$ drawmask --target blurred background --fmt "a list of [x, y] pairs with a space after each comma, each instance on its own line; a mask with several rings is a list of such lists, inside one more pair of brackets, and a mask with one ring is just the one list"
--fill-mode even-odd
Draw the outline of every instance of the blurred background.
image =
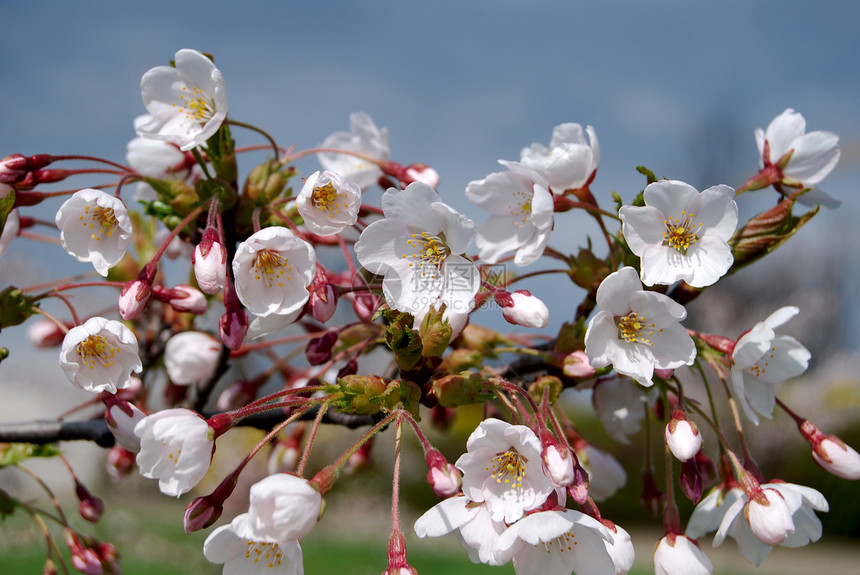
[[[548, 144], [554, 125], [569, 121], [594, 126], [601, 145], [600, 168], [591, 189], [603, 207], [611, 207], [611, 190], [629, 202], [645, 185], [634, 166], [645, 165], [659, 177], [684, 180], [700, 189], [722, 182], [737, 188], [759, 168], [753, 132], [789, 107], [804, 114], [808, 129], [837, 132], [842, 148], [841, 162], [820, 187], [844, 203], [838, 210], [823, 210], [793, 239], [765, 261], [724, 280], [690, 307], [689, 327], [734, 338], [781, 305], [799, 305], [802, 313], [785, 327], [814, 353], [809, 374], [785, 385], [780, 395], [824, 428], [860, 448], [859, 316], [855, 293], [860, 273], [852, 240], [860, 210], [856, 186], [860, 170], [860, 34], [860, 4], [852, 0], [837, 1], [607, 2], [490, 1], [448, 2], [319, 1], [307, 3], [258, 0], [254, 2], [1, 2], [4, 25], [0, 40], [0, 157], [15, 153], [86, 154], [123, 162], [134, 117], [144, 112], [139, 91], [140, 76], [151, 67], [167, 64], [180, 47], [212, 53], [226, 80], [230, 117], [260, 126], [285, 146], [313, 147], [334, 131], [347, 130], [349, 113], [363, 110], [389, 131], [393, 160], [406, 164], [423, 161], [440, 172], [442, 198], [480, 223], [484, 215], [463, 196], [466, 183], [502, 169], [497, 159], [518, 160], [520, 149], [534, 142]], [[831, 503], [822, 546], [860, 536], [857, 484], [832, 478], [811, 463], [807, 446], [786, 416], [779, 414], [750, 434], [765, 475], [819, 488]], [[0, 333], [0, 344], [15, 352], [0, 368], [0, 422], [54, 416], [87, 396], [74, 393], [56, 365], [56, 352], [19, 352], [23, 330]], [[360, 540], [372, 533], [388, 537], [388, 440], [378, 468], [352, 480], [355, 493], [379, 486], [378, 498], [354, 499], [347, 485], [335, 490], [319, 536]], [[169, 523], [163, 539], [139, 547], [161, 549], [175, 563], [170, 546], [188, 545], [179, 525], [184, 504], [159, 500], [153, 484], [132, 478], [115, 486], [104, 476], [98, 448], [73, 444], [69, 449], [97, 462], [82, 474], [114, 494], [120, 525], [113, 532], [161, 533], [138, 525], [141, 516], [127, 501], [128, 493], [154, 500], [155, 522]], [[16, 240], [0, 261], [0, 287], [30, 285], [57, 277], [58, 266], [72, 274], [90, 271], [51, 245]], [[571, 317], [580, 296], [566, 281], [544, 278], [525, 286], [548, 303], [553, 317], [549, 332]], [[559, 217], [550, 246], [572, 253], [598, 234], [588, 219], [568, 214]], [[604, 514], [626, 527], [644, 521], [635, 486], [602, 507]], [[593, 431], [606, 448], [617, 448], [587, 412], [588, 393], [571, 393], [567, 403], [584, 430]], [[423, 462], [415, 460], [415, 487], [406, 491], [409, 517], [433, 504], [432, 493], [420, 481]], [[774, 204], [775, 193], [766, 190], [739, 197], [742, 221]], [[636, 440], [628, 452], [615, 452], [627, 468], [629, 486], [638, 482], [641, 451]], [[463, 420], [443, 446], [454, 460], [475, 421]], [[768, 558], [759, 574], [797, 568], [806, 550], [790, 552], [784, 566]], [[482, 310], [474, 320], [506, 331], [498, 310]], [[200, 538], [192, 539], [193, 572], [213, 572], [198, 553]], [[642, 538], [639, 560], [646, 567], [656, 536]], [[296, 166], [304, 176], [319, 168], [314, 158], [304, 158]], [[380, 572], [384, 563], [384, 547], [375, 546], [375, 568], [353, 572]], [[4, 528], [0, 553], [20, 545]], [[60, 201], [40, 208], [39, 216], [51, 220]], [[258, 143], [254, 134], [233, 130], [243, 144]], [[468, 560], [449, 537], [458, 566]], [[19, 482], [7, 469], [0, 473], [2, 484]], [[860, 559], [855, 539], [849, 539], [848, 555]], [[726, 562], [738, 558], [733, 542], [728, 542]], [[730, 573], [747, 564], [717, 563]], [[246, 169], [264, 158], [263, 154], [244, 159]], [[308, 560], [308, 573], [326, 572]], [[100, 291], [89, 305], [103, 308]], [[414, 553], [428, 542], [409, 543]]]

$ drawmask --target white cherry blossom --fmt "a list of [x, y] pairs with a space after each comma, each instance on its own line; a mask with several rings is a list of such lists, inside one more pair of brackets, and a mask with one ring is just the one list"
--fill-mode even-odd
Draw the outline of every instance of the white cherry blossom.
[[541, 455], [543, 447], [538, 437], [530, 428], [490, 418], [483, 421], [470, 436], [467, 442], [467, 452], [457, 460], [456, 466], [463, 471], [462, 491], [470, 501], [486, 503], [493, 521], [503, 521], [509, 524], [521, 518], [525, 512], [541, 505], [555, 488], [551, 481], [543, 472]]
[[600, 154], [599, 143], [593, 128], [588, 125], [584, 131], [579, 123], [563, 123], [554, 128], [549, 147], [534, 142], [530, 147], [522, 149], [520, 162], [543, 177], [554, 194], [560, 194], [569, 189], [579, 189], [592, 179], [598, 167]]
[[149, 115], [140, 117], [135, 122], [135, 128], [139, 136], [176, 143], [183, 152], [204, 144], [218, 129], [226, 118], [227, 110], [227, 99], [223, 76], [210, 58], [195, 50], [185, 49], [177, 51], [174, 58], [175, 66], [158, 66], [145, 73], [141, 80], [142, 99]]
[[76, 387], [95, 393], [105, 392], [114, 393], [131, 385], [131, 372], [140, 373], [142, 369], [137, 340], [133, 332], [120, 322], [99, 317], [92, 317], [80, 326], [73, 327], [64, 337], [59, 358], [60, 365], [68, 378]]
[[481, 180], [470, 181], [466, 189], [466, 195], [474, 203], [491, 214], [478, 228], [476, 240], [480, 258], [487, 263], [496, 263], [507, 254], [515, 252], [514, 263], [519, 266], [529, 265], [537, 260], [543, 253], [553, 226], [553, 200], [546, 183], [537, 173], [513, 162], [502, 162], [510, 169], [505, 172], [496, 172]]
[[60, 237], [63, 248], [78, 261], [91, 262], [96, 271], [103, 276], [107, 276], [108, 270], [122, 259], [133, 238], [133, 228], [126, 208], [120, 199], [99, 190], [87, 188], [77, 192], [64, 202], [57, 212], [55, 220], [60, 232]]
[[[336, 132], [326, 138], [320, 147], [340, 149], [358, 153], [377, 160], [386, 161], [390, 159], [390, 148], [387, 128], [379, 129], [368, 114], [360, 112], [350, 114], [350, 132]], [[340, 174], [345, 178], [358, 184], [362, 190], [373, 185], [384, 174], [377, 164], [355, 156], [330, 152], [324, 152], [317, 155], [319, 161], [323, 168]]]
[[692, 364], [696, 355], [694, 342], [679, 322], [687, 317], [684, 307], [662, 294], [644, 290], [636, 272], [632, 267], [626, 267], [606, 277], [598, 288], [596, 296], [598, 311], [589, 322], [585, 336], [586, 352], [593, 367], [603, 367], [611, 364], [617, 372], [630, 377], [645, 386], [651, 386], [654, 369], [672, 369]]
[[664, 435], [666, 443], [673, 455], [682, 462], [687, 461], [695, 456], [701, 448], [703, 443], [703, 438], [695, 423], [687, 419], [686, 413], [680, 410], [676, 410], [672, 418], [665, 428]]
[[415, 522], [414, 529], [419, 538], [442, 536], [456, 530], [458, 540], [465, 549], [473, 562], [494, 565], [502, 564], [494, 556], [499, 537], [506, 528], [505, 522], [492, 520], [487, 503], [472, 502], [461, 494], [444, 500], [427, 511]]
[[306, 179], [301, 191], [296, 199], [296, 207], [311, 232], [323, 236], [328, 236], [340, 233], [345, 228], [356, 223], [361, 203], [361, 188], [355, 183], [345, 179], [335, 172], [326, 170], [314, 172]]
[[220, 526], [211, 533], [204, 542], [203, 551], [205, 558], [213, 563], [224, 565], [223, 575], [303, 575], [303, 561], [302, 552], [298, 541], [294, 540], [281, 541], [261, 535], [254, 530], [248, 512], [234, 518], [230, 524]]
[[645, 206], [623, 206], [618, 213], [623, 223], [622, 232], [632, 252], [641, 258], [641, 280], [646, 285], [669, 284], [682, 280], [694, 287], [710, 286], [726, 273], [733, 263], [733, 257], [728, 242], [734, 233], [738, 222], [738, 207], [733, 199], [734, 189], [724, 185], [713, 186], [700, 193], [690, 185], [679, 181], [662, 180], [648, 185], [644, 192]]
[[759, 423], [759, 416], [771, 418], [775, 402], [775, 384], [799, 375], [807, 369], [811, 355], [809, 351], [793, 337], [775, 334], [774, 329], [781, 326], [798, 313], [799, 309], [793, 306], [786, 306], [777, 310], [766, 319], [741, 336], [735, 345], [731, 356], [732, 364], [731, 376], [732, 388], [736, 399], [749, 419], [755, 424]]
[[637, 385], [629, 378], [621, 376], [614, 376], [597, 382], [593, 389], [592, 400], [596, 413], [604, 428], [611, 437], [622, 444], [630, 444], [628, 437], [640, 431], [642, 421], [645, 416], [645, 407], [648, 401], [648, 397], [641, 386]]
[[383, 293], [390, 306], [404, 312], [416, 312], [440, 300], [453, 312], [468, 313], [474, 306], [474, 297], [480, 285], [480, 275], [474, 263], [462, 256], [476, 233], [473, 222], [441, 201], [435, 190], [420, 182], [413, 182], [402, 191], [391, 188], [382, 195], [382, 206], [385, 217], [372, 223], [364, 229], [355, 247], [357, 259], [370, 272], [383, 275]]
[[141, 475], [147, 478], [159, 480], [159, 488], [164, 494], [178, 497], [192, 489], [205, 475], [209, 468], [215, 446], [214, 439], [215, 433], [206, 420], [195, 412], [180, 408], [159, 411], [145, 417], [135, 427], [134, 432], [140, 439], [141, 447], [136, 459]]
[[166, 371], [172, 383], [183, 386], [205, 382], [214, 374], [221, 350], [221, 342], [207, 333], [195, 331], [184, 331], [170, 337], [165, 345], [164, 354], [164, 362]]
[[683, 535], [676, 535], [672, 534], [661, 538], [654, 552], [654, 563], [655, 575], [710, 575], [713, 571], [713, 563], [701, 549], [695, 541]]
[[249, 520], [256, 533], [281, 542], [300, 539], [309, 533], [316, 524], [322, 512], [323, 501], [320, 492], [306, 479], [285, 473], [280, 473], [267, 477], [253, 485], [250, 490]]
[[854, 480], [860, 479], [860, 453], [834, 436], [829, 436], [821, 441], [819, 445], [812, 451], [812, 456], [816, 463], [828, 472], [845, 479]]
[[250, 313], [259, 316], [279, 315], [286, 316], [299, 310], [309, 299], [308, 287], [313, 280], [316, 270], [316, 257], [312, 245], [297, 237], [287, 227], [271, 226], [254, 233], [238, 246], [232, 263], [237, 295]]
[[589, 496], [596, 501], [601, 501], [609, 498], [619, 489], [625, 485], [627, 477], [624, 469], [613, 456], [587, 443], [582, 449], [577, 448], [577, 456], [588, 474], [589, 484]]

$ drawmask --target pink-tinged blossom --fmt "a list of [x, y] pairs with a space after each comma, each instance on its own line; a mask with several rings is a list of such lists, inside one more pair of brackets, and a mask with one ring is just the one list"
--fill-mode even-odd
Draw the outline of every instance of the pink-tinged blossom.
[[632, 378], [642, 385], [651, 387], [654, 369], [672, 369], [692, 364], [696, 356], [695, 343], [679, 322], [687, 317], [684, 307], [662, 294], [644, 290], [636, 272], [632, 267], [625, 267], [606, 277], [597, 290], [596, 298], [598, 311], [589, 322], [585, 337], [586, 349], [591, 365], [595, 367], [603, 367], [611, 364], [617, 372]]
[[134, 123], [138, 136], [175, 143], [183, 152], [202, 145], [216, 132], [226, 118], [228, 106], [223, 76], [210, 58], [195, 50], [184, 49], [178, 51], [174, 58], [175, 66], [158, 66], [145, 73], [141, 80], [142, 99], [149, 115], [138, 118]]
[[486, 502], [493, 521], [503, 521], [510, 524], [522, 517], [526, 511], [540, 506], [555, 489], [549, 477], [544, 474], [541, 455], [543, 447], [537, 436], [530, 428], [520, 425], [513, 425], [497, 419], [485, 419], [467, 439], [467, 452], [458, 459], [455, 465], [463, 471], [463, 493], [473, 502]]
[[510, 170], [494, 173], [481, 180], [472, 181], [467, 185], [466, 196], [475, 204], [491, 214], [478, 228], [476, 239], [480, 259], [488, 263], [494, 263], [514, 251], [514, 263], [520, 267], [533, 263], [543, 254], [553, 227], [553, 200], [546, 183], [538, 174], [514, 162], [503, 162]]
[[623, 223], [622, 232], [632, 252], [641, 258], [641, 281], [648, 286], [657, 284], [670, 285], [681, 280], [694, 287], [710, 286], [726, 273], [733, 263], [733, 255], [728, 243], [735, 231], [738, 220], [738, 207], [733, 199], [734, 189], [724, 185], [713, 186], [701, 192], [681, 181], [662, 180], [648, 185], [644, 192], [645, 206], [623, 206], [618, 213]]
[[695, 457], [696, 453], [701, 449], [703, 442], [702, 436], [695, 423], [687, 419], [686, 413], [681, 410], [676, 410], [666, 427], [664, 433], [665, 440], [672, 454], [679, 460], [684, 462]]
[[296, 207], [310, 231], [321, 236], [330, 236], [340, 233], [343, 229], [356, 223], [361, 205], [361, 188], [354, 182], [345, 179], [335, 172], [325, 170], [315, 172], [307, 178], [296, 200]]
[[136, 318], [144, 311], [152, 296], [151, 286], [149, 283], [139, 280], [134, 280], [129, 282], [122, 288], [119, 299], [118, 304], [121, 317], [125, 320], [130, 320]]
[[308, 286], [312, 283], [316, 268], [316, 257], [313, 247], [307, 242], [295, 236], [293, 232], [285, 227], [271, 226], [254, 233], [238, 245], [232, 264], [238, 298], [251, 314], [264, 317], [271, 315], [287, 316], [301, 309], [309, 298]]
[[593, 178], [599, 164], [600, 152], [599, 143], [594, 129], [590, 126], [583, 130], [579, 123], [563, 123], [554, 128], [549, 147], [536, 143], [527, 148], [522, 148], [520, 163], [538, 173], [547, 183], [554, 194], [561, 194], [566, 190], [581, 188]]
[[573, 458], [569, 448], [556, 440], [546, 443], [541, 455], [544, 473], [551, 480], [553, 484], [559, 487], [566, 487], [570, 485], [574, 482], [574, 471]]
[[549, 322], [549, 311], [546, 305], [542, 301], [527, 290], [517, 290], [511, 293], [499, 289], [494, 295], [495, 300], [502, 308], [504, 318], [511, 324], [534, 328], [542, 328], [547, 326]]
[[[26, 335], [29, 342], [36, 347], [41, 348], [48, 348], [57, 346], [61, 344], [65, 336], [65, 331], [53, 321], [43, 318], [32, 320], [28, 326], [26, 331]], [[72, 324], [65, 327], [71, 328]]]
[[409, 313], [416, 312], [440, 300], [455, 312], [464, 313], [471, 311], [480, 283], [480, 275], [474, 263], [461, 255], [465, 252], [475, 235], [475, 226], [473, 222], [443, 202], [435, 190], [423, 183], [414, 182], [401, 191], [391, 187], [382, 196], [383, 219], [375, 221], [365, 228], [355, 246], [356, 258], [371, 273], [383, 275], [383, 292], [390, 307]]
[[126, 207], [119, 199], [100, 190], [86, 188], [77, 192], [64, 202], [57, 212], [55, 220], [60, 232], [60, 237], [63, 248], [78, 261], [91, 262], [96, 271], [103, 276], [107, 276], [108, 270], [121, 260], [132, 240], [133, 228]]
[[200, 315], [206, 312], [208, 308], [208, 303], [206, 298], [202, 292], [188, 285], [178, 285], [169, 290], [154, 290], [154, 293], [158, 299], [162, 301], [166, 299], [167, 303], [176, 311]]
[[250, 489], [249, 521], [256, 533], [283, 542], [300, 539], [309, 533], [318, 521], [323, 509], [323, 500], [319, 490], [306, 479], [285, 473], [279, 473], [265, 478], [253, 485]]
[[[612, 532], [596, 519], [574, 510], [560, 509], [532, 513], [508, 527], [499, 537], [495, 553], [496, 562], [502, 564], [512, 559], [516, 575], [568, 575], [573, 572], [581, 574], [600, 574], [613, 575], [617, 572], [614, 554], [622, 553], [611, 546], [614, 538]], [[630, 549], [622, 552], [632, 555], [632, 544], [628, 543]]]
[[[387, 128], [379, 129], [368, 114], [360, 112], [350, 114], [350, 131], [333, 133], [325, 139], [320, 147], [338, 149], [357, 153], [379, 161], [386, 161], [390, 159], [390, 148]], [[366, 189], [373, 185], [383, 174], [381, 168], [375, 163], [353, 155], [330, 152], [318, 153], [318, 159], [323, 168], [340, 174], [345, 178], [358, 184], [361, 189]]]
[[577, 350], [566, 355], [563, 361], [563, 372], [565, 376], [576, 378], [589, 378], [595, 375], [596, 371], [590, 364], [588, 357], [583, 350]]
[[414, 530], [419, 538], [439, 537], [456, 530], [458, 539], [474, 563], [483, 563], [491, 565], [502, 565], [495, 557], [495, 551], [499, 537], [506, 527], [503, 521], [493, 521], [486, 503], [471, 502], [467, 497], [460, 495], [443, 500], [423, 514], [415, 523]]
[[227, 252], [224, 246], [219, 243], [218, 231], [207, 227], [199, 244], [195, 248], [192, 254], [192, 261], [196, 280], [201, 290], [205, 293], [211, 295], [218, 293], [224, 288], [227, 268]]
[[159, 488], [164, 494], [178, 497], [192, 489], [205, 475], [209, 468], [215, 445], [215, 432], [204, 418], [195, 412], [185, 409], [177, 408], [164, 410], [148, 415], [135, 426], [134, 432], [140, 439], [141, 447], [136, 459], [141, 475], [147, 478], [159, 480]]
[[[199, 175], [200, 170], [191, 152], [182, 152], [177, 145], [169, 142], [139, 137], [135, 137], [127, 143], [126, 160], [129, 166], [142, 176], [157, 179], [172, 179], [187, 180], [192, 174]], [[137, 184], [137, 188], [134, 195], [135, 200], [151, 201], [158, 198], [158, 193], [147, 183], [142, 181]], [[139, 116], [135, 121], [135, 125], [150, 121], [150, 116]]]
[[841, 478], [852, 480], [860, 480], [860, 454], [835, 436], [829, 436], [820, 442], [812, 452], [812, 456], [816, 463], [825, 470]]
[[218, 359], [221, 352], [221, 345], [219, 341], [207, 333], [192, 331], [184, 331], [170, 337], [165, 345], [164, 354], [164, 360], [165, 368], [170, 379], [175, 385], [190, 385], [204, 382], [211, 378], [218, 364]]
[[682, 535], [669, 534], [660, 539], [654, 553], [654, 563], [655, 575], [711, 575], [713, 571], [713, 563], [701, 549], [696, 541]]
[[142, 365], [138, 352], [138, 342], [133, 332], [120, 322], [94, 316], [81, 325], [73, 328], [67, 333], [63, 341], [59, 359], [60, 365], [67, 377], [76, 387], [95, 393], [105, 391], [112, 393], [129, 386], [132, 372], [138, 373], [142, 371]]
[[203, 551], [205, 558], [213, 563], [224, 565], [222, 573], [226, 575], [303, 575], [303, 558], [299, 543], [295, 539], [282, 541], [259, 534], [253, 527], [249, 513], [244, 513], [234, 518], [230, 524], [220, 526], [211, 533], [204, 542]]
[[766, 319], [741, 336], [735, 345], [731, 357], [732, 361], [731, 380], [734, 396], [749, 419], [757, 425], [760, 416], [771, 418], [775, 402], [775, 384], [800, 375], [807, 369], [811, 355], [809, 351], [793, 337], [776, 334], [774, 330], [784, 324], [799, 312], [798, 307], [786, 306], [777, 310]]
[[136, 435], [134, 431], [137, 424], [147, 416], [132, 403], [124, 401], [115, 401], [111, 402], [105, 414], [109, 429], [116, 439], [117, 443], [132, 453], [136, 453], [140, 451], [140, 438]]
[[577, 448], [577, 455], [588, 474], [589, 488], [589, 495], [596, 501], [601, 501], [609, 498], [619, 489], [625, 485], [627, 477], [624, 469], [613, 456], [587, 443], [583, 448]]

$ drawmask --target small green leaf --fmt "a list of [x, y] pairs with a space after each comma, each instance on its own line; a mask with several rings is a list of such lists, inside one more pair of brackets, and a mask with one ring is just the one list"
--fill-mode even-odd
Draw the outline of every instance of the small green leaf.
[[0, 468], [19, 463], [29, 458], [38, 457], [48, 458], [58, 456], [61, 452], [55, 444], [47, 444], [41, 445], [26, 443], [2, 443], [0, 446]]

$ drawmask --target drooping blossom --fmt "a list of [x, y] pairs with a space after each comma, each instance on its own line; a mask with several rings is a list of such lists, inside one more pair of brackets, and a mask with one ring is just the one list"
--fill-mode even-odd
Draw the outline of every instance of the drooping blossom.
[[423, 183], [415, 182], [402, 191], [391, 188], [382, 195], [382, 207], [385, 217], [372, 223], [364, 229], [355, 247], [357, 259], [369, 272], [384, 275], [383, 291], [389, 306], [405, 312], [416, 312], [440, 300], [455, 312], [464, 313], [471, 311], [480, 282], [480, 275], [474, 263], [462, 256], [476, 233], [473, 222], [441, 201], [435, 190]]
[[693, 363], [696, 353], [694, 342], [679, 322], [687, 317], [684, 307], [662, 294], [644, 290], [636, 272], [632, 267], [626, 267], [606, 277], [598, 288], [596, 296], [598, 312], [589, 321], [585, 337], [586, 352], [593, 367], [603, 367], [611, 364], [617, 372], [630, 377], [645, 386], [651, 386], [654, 369], [673, 369]]
[[541, 256], [548, 242], [553, 225], [553, 200], [546, 183], [538, 174], [514, 162], [503, 162], [510, 170], [494, 173], [481, 180], [470, 181], [466, 189], [466, 196], [480, 208], [491, 213], [478, 229], [476, 240], [480, 258], [487, 263], [495, 263], [510, 252], [515, 252], [514, 263], [519, 266], [530, 265]]
[[669, 285], [681, 280], [694, 287], [705, 287], [713, 284], [728, 271], [734, 260], [728, 243], [735, 231], [738, 220], [738, 207], [733, 199], [734, 189], [724, 185], [713, 186], [701, 192], [681, 181], [662, 180], [648, 185], [644, 192], [645, 206], [623, 206], [618, 213], [623, 223], [622, 232], [632, 252], [641, 258], [641, 281], [647, 285], [663, 284]]
[[670, 534], [661, 538], [654, 552], [654, 563], [655, 575], [710, 575], [713, 571], [713, 564], [706, 554], [702, 551], [697, 542], [683, 535]]
[[60, 237], [63, 248], [78, 261], [91, 262], [96, 271], [103, 276], [107, 276], [108, 270], [121, 260], [132, 240], [133, 228], [125, 205], [117, 198], [99, 190], [87, 188], [77, 192], [64, 202], [57, 212], [55, 220], [60, 232]]
[[841, 478], [852, 480], [860, 479], [860, 454], [835, 435], [824, 433], [808, 419], [800, 423], [799, 427], [803, 436], [810, 444], [812, 448], [812, 456], [816, 463], [825, 470]]
[[457, 460], [456, 466], [463, 471], [462, 491], [470, 501], [486, 503], [493, 521], [504, 521], [510, 524], [522, 517], [525, 512], [540, 506], [555, 489], [553, 483], [544, 473], [542, 467], [542, 445], [536, 434], [526, 426], [512, 424], [493, 418], [482, 421], [467, 441], [467, 452]]
[[164, 355], [164, 363], [169, 379], [176, 385], [189, 385], [205, 382], [212, 377], [218, 364], [218, 358], [221, 352], [221, 344], [217, 339], [206, 333], [195, 331], [185, 331], [172, 335], [165, 344]]
[[326, 170], [314, 172], [306, 179], [302, 188], [296, 199], [296, 208], [311, 232], [323, 236], [328, 236], [340, 233], [345, 228], [356, 223], [361, 203], [361, 189], [356, 183], [345, 179], [335, 172]]
[[592, 179], [598, 167], [600, 155], [599, 143], [593, 128], [588, 125], [584, 131], [579, 123], [563, 123], [554, 128], [549, 147], [536, 143], [521, 151], [520, 163], [538, 173], [547, 183], [554, 194], [561, 194], [566, 190], [573, 190], [581, 188]]
[[734, 395], [747, 417], [755, 424], [759, 423], [759, 416], [771, 418], [775, 402], [775, 384], [799, 375], [807, 369], [812, 354], [792, 336], [777, 335], [773, 329], [781, 326], [798, 313], [799, 309], [793, 306], [785, 306], [775, 311], [766, 319], [741, 336], [735, 345], [731, 356], [732, 362], [731, 381]]
[[81, 325], [73, 328], [67, 333], [63, 341], [59, 359], [60, 365], [68, 378], [76, 387], [95, 393], [105, 391], [112, 393], [129, 386], [132, 372], [138, 373], [142, 371], [142, 365], [138, 352], [138, 342], [132, 331], [120, 322], [94, 316]]
[[316, 257], [313, 247], [307, 242], [295, 236], [291, 230], [278, 226], [270, 226], [257, 231], [239, 244], [232, 264], [238, 298], [249, 312], [257, 316], [281, 315], [286, 316], [299, 310], [309, 299], [308, 287], [313, 280], [316, 268]]
[[145, 417], [135, 427], [135, 433], [140, 439], [141, 447], [136, 459], [141, 474], [148, 479], [159, 479], [159, 488], [164, 494], [178, 497], [192, 489], [205, 475], [208, 470], [215, 445], [215, 432], [204, 418], [195, 412], [180, 408], [159, 411]]
[[196, 281], [203, 292], [210, 295], [220, 292], [225, 286], [227, 266], [227, 250], [220, 242], [218, 232], [213, 228], [207, 228], [204, 232], [200, 242], [194, 249], [191, 257]]
[[309, 533], [316, 524], [322, 512], [323, 501], [319, 490], [308, 480], [286, 473], [280, 473], [267, 477], [253, 485], [250, 490], [249, 520], [255, 532], [281, 542], [300, 539]]
[[[361, 112], [350, 114], [350, 132], [335, 132], [326, 138], [320, 147], [338, 149], [358, 153], [376, 160], [386, 161], [390, 159], [390, 148], [387, 128], [379, 129], [368, 114]], [[361, 189], [369, 188], [384, 174], [377, 164], [352, 155], [329, 152], [324, 152], [317, 155], [319, 161], [323, 168], [339, 174], [346, 179], [357, 183]]]
[[495, 551], [499, 537], [506, 528], [504, 521], [494, 521], [491, 517], [487, 504], [470, 501], [466, 496], [458, 495], [444, 500], [428, 510], [415, 522], [414, 529], [419, 538], [439, 537], [455, 531], [459, 542], [464, 548], [473, 562], [494, 565], [502, 564], [495, 558]]
[[589, 486], [588, 494], [596, 501], [601, 501], [609, 498], [619, 489], [625, 485], [627, 477], [624, 469], [612, 455], [597, 448], [590, 444], [586, 444], [582, 447], [576, 446], [577, 455], [588, 476]]
[[175, 66], [158, 66], [145, 73], [141, 80], [142, 99], [149, 115], [138, 118], [135, 122], [135, 128], [139, 136], [176, 143], [183, 152], [202, 145], [216, 132], [226, 118], [227, 110], [227, 99], [223, 76], [210, 58], [195, 50], [185, 49], [177, 51], [174, 58]]
[[303, 558], [299, 543], [295, 540], [280, 541], [257, 533], [253, 528], [249, 513], [244, 513], [234, 518], [229, 524], [220, 526], [211, 533], [204, 542], [203, 551], [205, 558], [213, 563], [224, 565], [222, 574], [227, 575], [253, 575], [257, 574], [282, 575], [303, 575]]
[[592, 402], [596, 413], [604, 428], [611, 437], [622, 444], [630, 444], [628, 437], [639, 431], [646, 412], [645, 407], [648, 401], [648, 397], [642, 388], [634, 383], [629, 377], [615, 376], [605, 379], [601, 379], [595, 384], [592, 395]]
[[674, 456], [679, 460], [683, 462], [694, 458], [701, 448], [703, 443], [702, 436], [695, 423], [687, 419], [686, 413], [678, 408], [673, 415], [672, 418], [665, 428], [664, 435], [666, 443]]
[[108, 428], [114, 436], [118, 444], [131, 452], [136, 453], [140, 451], [140, 438], [133, 432], [136, 426], [146, 415], [136, 406], [129, 402], [116, 400], [111, 402], [105, 413], [105, 418], [108, 424]]
[[825, 131], [806, 132], [806, 121], [802, 115], [791, 108], [788, 108], [770, 122], [766, 130], [757, 127], [754, 133], [760, 157], [759, 164], [763, 171], [771, 170], [776, 172], [771, 178], [776, 183], [799, 188], [813, 188], [808, 192], [800, 195], [797, 200], [807, 205], [821, 204], [827, 207], [837, 207], [842, 203], [815, 187], [819, 183], [831, 172], [838, 162], [841, 154], [838, 135]]

